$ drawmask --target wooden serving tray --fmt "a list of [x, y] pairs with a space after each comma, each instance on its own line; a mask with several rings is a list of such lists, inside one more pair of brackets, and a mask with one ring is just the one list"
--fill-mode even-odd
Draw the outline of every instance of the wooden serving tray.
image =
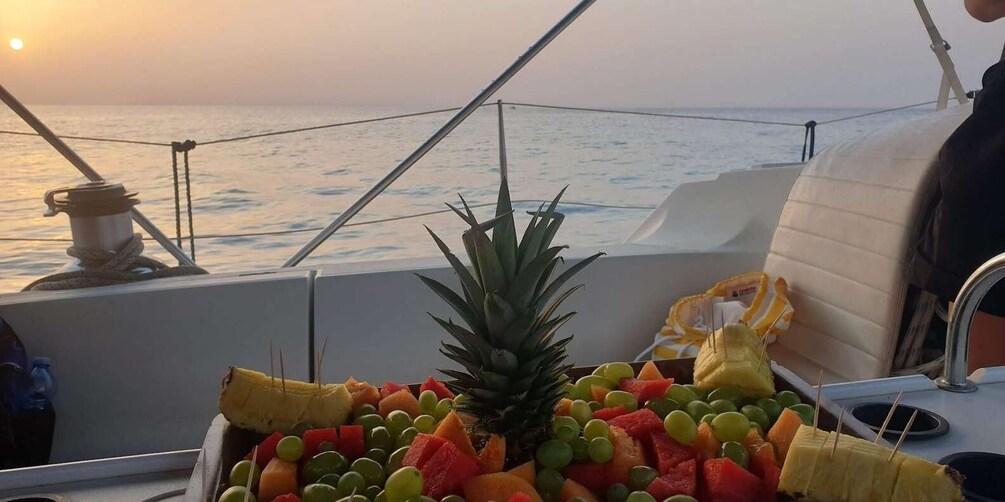
[[[233, 465], [244, 458], [248, 451], [263, 440], [265, 435], [233, 426], [222, 415], [218, 415], [212, 422], [207, 432], [200, 455], [185, 493], [185, 502], [215, 501], [223, 490], [223, 484]], [[804, 403], [815, 405], [816, 389], [785, 368], [772, 363], [776, 391], [789, 390], [795, 392]], [[676, 383], [686, 384], [693, 382], [694, 358], [654, 361], [664, 377], [674, 378]], [[834, 430], [837, 425], [838, 406], [824, 397], [821, 402], [818, 426], [824, 430]], [[876, 434], [846, 413], [841, 432], [872, 441]], [[590, 374], [595, 370], [596, 366], [574, 368], [567, 373], [573, 379]], [[638, 373], [644, 362], [630, 363]], [[410, 384], [411, 391], [417, 392], [420, 384]]]

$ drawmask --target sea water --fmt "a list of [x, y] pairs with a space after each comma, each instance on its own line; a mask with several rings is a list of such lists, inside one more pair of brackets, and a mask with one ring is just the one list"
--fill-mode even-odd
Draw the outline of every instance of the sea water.
[[[568, 184], [565, 201], [620, 207], [562, 206], [568, 216], [555, 243], [590, 249], [623, 242], [644, 218], [680, 183], [711, 179], [724, 171], [748, 169], [752, 164], [799, 161], [803, 149], [804, 128], [527, 108], [503, 106], [510, 187], [514, 200], [549, 200]], [[197, 263], [213, 273], [276, 268], [334, 218], [428, 137], [450, 114], [438, 114], [225, 143], [200, 145], [189, 153], [193, 223]], [[462, 196], [473, 205], [493, 202], [499, 182], [498, 112], [492, 105], [479, 110], [313, 254], [303, 265], [432, 256], [439, 253], [422, 225], [427, 225], [459, 251], [464, 222], [450, 212], [370, 224], [379, 220], [442, 210]], [[35, 113], [59, 134], [165, 142], [192, 140], [201, 143], [223, 138], [421, 111], [417, 109], [263, 106], [31, 106]], [[2, 240], [7, 239], [67, 239], [70, 231], [65, 215], [45, 219], [42, 197], [47, 189], [84, 182], [83, 177], [40, 138], [0, 134], [0, 166], [4, 181], [0, 195], [0, 293], [15, 291], [65, 264], [67, 242]], [[169, 236], [176, 236], [171, 147], [67, 140], [69, 144], [103, 176], [139, 193], [140, 209]], [[827, 120], [870, 111], [854, 109], [654, 109], [645, 111], [798, 123]], [[931, 109], [910, 109], [817, 127], [816, 151], [889, 124], [930, 113]], [[0, 130], [31, 131], [6, 108], [0, 114]], [[170, 256], [148, 238], [146, 254], [170, 263]], [[521, 229], [528, 211], [539, 202], [519, 203]], [[189, 235], [183, 205], [181, 235]], [[295, 231], [279, 235], [241, 235], [277, 231]], [[481, 216], [490, 216], [490, 206], [475, 210]]]

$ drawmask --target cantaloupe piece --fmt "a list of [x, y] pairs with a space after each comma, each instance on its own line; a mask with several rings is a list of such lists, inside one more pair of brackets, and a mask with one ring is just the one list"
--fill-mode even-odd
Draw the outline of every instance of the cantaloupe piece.
[[692, 446], [696, 451], [699, 463], [699, 466], [706, 460], [717, 458], [719, 454], [722, 444], [714, 434], [709, 424], [705, 422], [699, 423], [696, 439]]
[[477, 453], [474, 448], [464, 424], [456, 412], [451, 411], [438, 425], [433, 435], [447, 440], [453, 443], [464, 453], [472, 457], [477, 458]]
[[385, 397], [379, 401], [378, 408], [379, 414], [386, 418], [390, 412], [398, 410], [405, 412], [414, 419], [420, 415], [419, 405], [416, 397], [407, 389], [401, 389]]
[[649, 360], [651, 361], [647, 361], [639, 372], [637, 379], [642, 380], [661, 380], [665, 378], [658, 369], [653, 361]]
[[785, 408], [767, 434], [767, 440], [774, 445], [776, 453], [780, 462], [784, 462], [790, 445], [798, 430], [803, 423], [801, 416], [796, 412], [790, 409]]
[[608, 477], [608, 482], [627, 484], [629, 472], [632, 467], [646, 465], [645, 451], [640, 441], [633, 439], [621, 428], [612, 425], [609, 429], [609, 438], [613, 447], [613, 458], [609, 464]]
[[532, 485], [536, 485], [536, 470], [535, 461], [531, 460], [509, 470], [508, 473], [521, 478], [525, 480]]
[[556, 416], [569, 416], [571, 407], [573, 401], [567, 398], [561, 398], [556, 406], [555, 413]]
[[561, 488], [559, 495], [559, 499], [561, 502], [565, 502], [575, 497], [580, 497], [587, 502], [600, 502], [600, 500], [589, 490], [580, 484], [570, 479], [566, 479]]
[[466, 502], [480, 502], [503, 501], [508, 500], [513, 494], [522, 493], [527, 495], [535, 502], [543, 502], [534, 487], [524, 479], [505, 472], [496, 472], [498, 473], [485, 474], [473, 477], [463, 482], [463, 491]]
[[504, 466], [506, 453], [506, 442], [503, 437], [495, 434], [491, 434], [486, 444], [478, 454], [478, 462], [483, 474], [497, 473], [502, 471]]
[[277, 457], [273, 457], [269, 462], [260, 475], [257, 499], [264, 502], [270, 502], [277, 497], [288, 493], [299, 494], [299, 489], [297, 479], [297, 464], [293, 462], [287, 462]]
[[370, 404], [376, 407], [380, 400], [379, 389], [371, 385], [367, 382], [358, 382], [351, 376], [345, 383], [346, 388], [352, 397], [353, 401], [352, 409], [355, 411], [364, 404]]
[[595, 385], [591, 385], [591, 393], [593, 401], [604, 403], [606, 395], [612, 390], [608, 388], [601, 386]]

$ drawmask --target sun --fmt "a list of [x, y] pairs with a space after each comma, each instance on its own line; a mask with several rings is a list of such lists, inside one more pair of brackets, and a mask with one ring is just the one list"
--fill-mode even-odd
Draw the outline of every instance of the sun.
[[9, 43], [9, 45], [13, 50], [18, 51], [22, 50], [24, 46], [24, 41], [19, 38], [12, 38]]

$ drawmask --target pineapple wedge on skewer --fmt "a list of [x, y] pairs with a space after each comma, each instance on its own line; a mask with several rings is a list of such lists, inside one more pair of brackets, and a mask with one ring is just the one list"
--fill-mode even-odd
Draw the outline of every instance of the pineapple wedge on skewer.
[[922, 500], [934, 500], [957, 501], [961, 500], [962, 496], [959, 484], [959, 475], [943, 466], [913, 456], [897, 453], [904, 457], [893, 493], [891, 502], [910, 502]]
[[729, 323], [714, 332], [703, 344], [696, 359], [694, 369], [694, 380], [696, 385], [703, 389], [712, 389], [722, 387], [732, 387], [737, 389], [747, 397], [768, 397], [776, 394], [770, 363], [767, 359], [761, 360], [761, 340], [749, 326], [741, 323]]
[[230, 423], [243, 428], [266, 434], [276, 432], [289, 433], [297, 422], [306, 422], [318, 427], [329, 427], [343, 424], [352, 409], [352, 398], [345, 386], [341, 384], [330, 384], [319, 386], [315, 383], [304, 382], [286, 379], [284, 385], [278, 382], [273, 383], [271, 377], [260, 372], [242, 368], [231, 367], [223, 382], [223, 388], [219, 401], [220, 410]]

